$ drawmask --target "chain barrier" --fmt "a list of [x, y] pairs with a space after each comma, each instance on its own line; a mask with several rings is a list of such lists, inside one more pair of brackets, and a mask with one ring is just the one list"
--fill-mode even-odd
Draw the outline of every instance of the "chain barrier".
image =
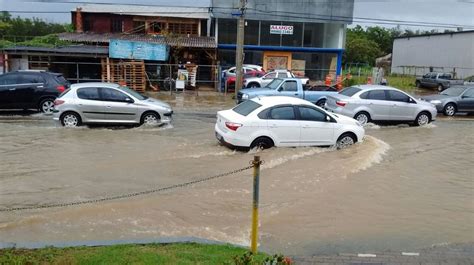
[[160, 188], [137, 192], [125, 194], [102, 198], [67, 203], [63, 203], [44, 205], [22, 207], [18, 207], [10, 208], [0, 209], [0, 212], [9, 212], [26, 210], [30, 210], [51, 208], [55, 208], [97, 203], [108, 201], [134, 197], [165, 191], [184, 187], [224, 177], [239, 173], [247, 170], [253, 168], [253, 163], [252, 165], [242, 168], [234, 170], [229, 172], [223, 173], [209, 177], [188, 182], [182, 183]]

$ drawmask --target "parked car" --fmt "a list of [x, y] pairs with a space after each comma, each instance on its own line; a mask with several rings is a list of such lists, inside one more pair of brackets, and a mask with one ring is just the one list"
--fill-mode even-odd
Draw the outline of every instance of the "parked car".
[[464, 85], [474, 85], [474, 76], [471, 76], [467, 78], [464, 80]]
[[53, 110], [53, 103], [56, 97], [64, 91], [70, 86], [69, 82], [64, 78], [62, 74], [43, 71], [22, 70], [6, 73], [0, 76], [0, 109], [36, 109], [47, 114], [51, 114]]
[[[243, 67], [243, 72], [244, 74], [251, 71], [256, 71], [265, 73], [265, 72], [261, 66], [248, 64], [244, 64]], [[229, 77], [231, 76], [235, 77], [236, 75], [236, 68], [235, 66], [225, 70], [224, 71], [225, 77]]]
[[215, 133], [218, 140], [223, 144], [233, 148], [251, 148], [258, 147], [263, 149], [278, 146], [296, 147], [301, 146], [330, 146], [345, 147], [353, 144], [363, 139], [365, 132], [362, 126], [355, 119], [328, 113], [324, 110], [309, 102], [298, 98], [279, 96], [273, 97], [258, 97], [244, 102], [231, 109], [218, 112], [215, 128]]
[[276, 70], [271, 72], [270, 72], [261, 77], [247, 78], [244, 81], [244, 87], [248, 88], [252, 88], [265, 87], [276, 78], [297, 78], [301, 80], [304, 85], [309, 85], [309, 78], [305, 77], [296, 77], [294, 74], [287, 70]]
[[[264, 71], [263, 71], [252, 70], [245, 73], [243, 77], [244, 78], [243, 80], [247, 79], [245, 78], [260, 77], [266, 74], [265, 73]], [[230, 76], [226, 78], [227, 86], [228, 90], [234, 91], [235, 88], [236, 76]]]
[[339, 92], [328, 96], [326, 101], [325, 108], [333, 112], [355, 118], [363, 125], [371, 121], [377, 121], [402, 122], [413, 123], [418, 126], [425, 125], [436, 119], [437, 111], [433, 104], [422, 100], [418, 100], [402, 91], [392, 87], [377, 85], [360, 85], [346, 88]]
[[447, 89], [436, 95], [425, 96], [421, 98], [431, 103], [436, 106], [437, 111], [443, 113], [447, 116], [452, 116], [459, 112], [474, 112], [474, 86], [455, 86]]
[[452, 75], [449, 73], [445, 73], [431, 72], [424, 75], [420, 78], [416, 78], [415, 85], [420, 88], [420, 87], [433, 88], [437, 88], [438, 91], [442, 91], [448, 88], [453, 85], [461, 85], [465, 82], [462, 80], [453, 79]]
[[75, 127], [84, 124], [96, 123], [109, 124], [140, 124], [153, 125], [171, 122], [173, 112], [170, 106], [162, 101], [144, 96], [137, 92], [126, 87], [110, 83], [82, 83], [78, 84], [73, 84], [70, 89], [66, 90], [59, 98], [54, 101], [54, 110], [53, 119], [59, 122], [66, 127]]
[[240, 90], [237, 96], [237, 102], [239, 103], [246, 100], [251, 99], [255, 97], [270, 96], [286, 96], [295, 97], [307, 100], [319, 106], [323, 106], [326, 100], [326, 96], [337, 93], [337, 91], [325, 90], [327, 91], [314, 91], [306, 90], [306, 86], [303, 86], [303, 79], [291, 78], [287, 78], [285, 79], [273, 79], [266, 87], [262, 88], [252, 88], [244, 89]]

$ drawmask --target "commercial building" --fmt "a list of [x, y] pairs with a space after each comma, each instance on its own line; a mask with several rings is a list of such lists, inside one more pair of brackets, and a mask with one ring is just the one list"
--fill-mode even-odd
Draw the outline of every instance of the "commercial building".
[[419, 76], [431, 71], [444, 72], [453, 73], [456, 78], [463, 78], [474, 75], [474, 31], [458, 31], [460, 32], [440, 33], [429, 34], [407, 37], [395, 38], [393, 46], [392, 63], [391, 72], [397, 74], [406, 74]]

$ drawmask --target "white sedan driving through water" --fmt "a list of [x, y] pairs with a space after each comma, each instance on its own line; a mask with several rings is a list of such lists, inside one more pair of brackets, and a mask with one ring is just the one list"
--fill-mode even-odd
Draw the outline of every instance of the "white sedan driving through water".
[[291, 97], [274, 96], [272, 97], [257, 97], [242, 103], [231, 109], [218, 112], [215, 128], [216, 137], [222, 144], [234, 148], [252, 148], [256, 147], [264, 149], [276, 146], [294, 147], [307, 146], [330, 146], [345, 147], [362, 140], [365, 134], [364, 128], [355, 120], [351, 118], [330, 113], [305, 100]]

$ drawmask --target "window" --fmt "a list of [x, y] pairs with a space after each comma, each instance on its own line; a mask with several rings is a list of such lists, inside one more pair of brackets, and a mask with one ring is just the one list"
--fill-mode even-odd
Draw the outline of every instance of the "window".
[[91, 100], [100, 100], [98, 89], [98, 88], [93, 87], [89, 87], [87, 88], [82, 88], [78, 89], [77, 94], [77, 95], [80, 99]]
[[248, 115], [255, 110], [260, 107], [262, 106], [252, 100], [248, 100], [240, 104], [233, 108], [233, 111], [243, 116], [247, 116]]
[[145, 21], [133, 21], [133, 29], [126, 33], [142, 34], [145, 34], [146, 32], [146, 30]]
[[0, 76], [0, 85], [7, 85], [18, 84], [19, 80], [18, 75], [14, 74], [9, 74], [11, 75], [6, 75]]
[[123, 32], [123, 21], [120, 19], [112, 19], [111, 22], [111, 32]]
[[259, 21], [253, 20], [246, 20], [245, 23], [245, 33], [244, 44], [247, 45], [258, 45], [259, 37]]
[[442, 74], [438, 77], [441, 79], [449, 80], [452, 79], [451, 74]]
[[279, 21], [261, 21], [260, 43], [260, 45], [277, 46], [281, 46], [281, 35], [279, 34], [272, 34], [270, 33], [271, 25], [281, 25], [283, 24]]
[[369, 91], [368, 99], [377, 100], [386, 100], [386, 95], [384, 90], [371, 90], [373, 91]]
[[271, 110], [270, 117], [271, 119], [280, 120], [294, 120], [295, 118], [294, 108], [291, 106], [287, 106], [283, 107], [276, 107]]
[[268, 119], [269, 113], [271, 109], [272, 108], [268, 108], [260, 112], [257, 116], [261, 119]]
[[286, 81], [282, 86], [282, 91], [297, 91], [297, 82], [295, 81]]
[[45, 82], [43, 78], [41, 76], [37, 75], [22, 75], [24, 76], [20, 76], [19, 81], [21, 83], [28, 84], [26, 83], [31, 84], [43, 83]]
[[302, 107], [300, 106], [299, 108], [301, 120], [316, 121], [325, 122], [326, 120], [326, 114], [321, 112], [321, 111], [311, 108], [307, 107]]
[[348, 87], [339, 92], [339, 94], [344, 95], [349, 97], [353, 97], [352, 96], [360, 91], [361, 91], [361, 89], [354, 87]]
[[101, 92], [102, 100], [105, 101], [124, 102], [125, 102], [128, 97], [123, 93], [119, 91], [113, 89], [107, 88], [101, 88]]
[[267, 74], [262, 78], [266, 78], [271, 79], [276, 78], [276, 72], [272, 72]]
[[390, 99], [391, 101], [404, 102], [409, 102], [409, 96], [408, 96], [405, 94], [398, 91], [391, 90], [387, 91], [389, 92]]
[[152, 33], [156, 33], [160, 34], [162, 31], [166, 29], [166, 27], [165, 23], [154, 21], [152, 22], [151, 22], [149, 26], [151, 34]]
[[474, 98], [474, 89], [472, 88], [470, 89], [466, 92], [463, 94], [463, 98]]
[[198, 33], [198, 26], [197, 24], [185, 23], [169, 23], [168, 25], [168, 29], [170, 33], [172, 33], [182, 35], [186, 35], [188, 34], [193, 35], [197, 35]]
[[361, 99], [368, 99], [368, 96], [369, 92], [368, 91], [363, 93], [359, 96]]

